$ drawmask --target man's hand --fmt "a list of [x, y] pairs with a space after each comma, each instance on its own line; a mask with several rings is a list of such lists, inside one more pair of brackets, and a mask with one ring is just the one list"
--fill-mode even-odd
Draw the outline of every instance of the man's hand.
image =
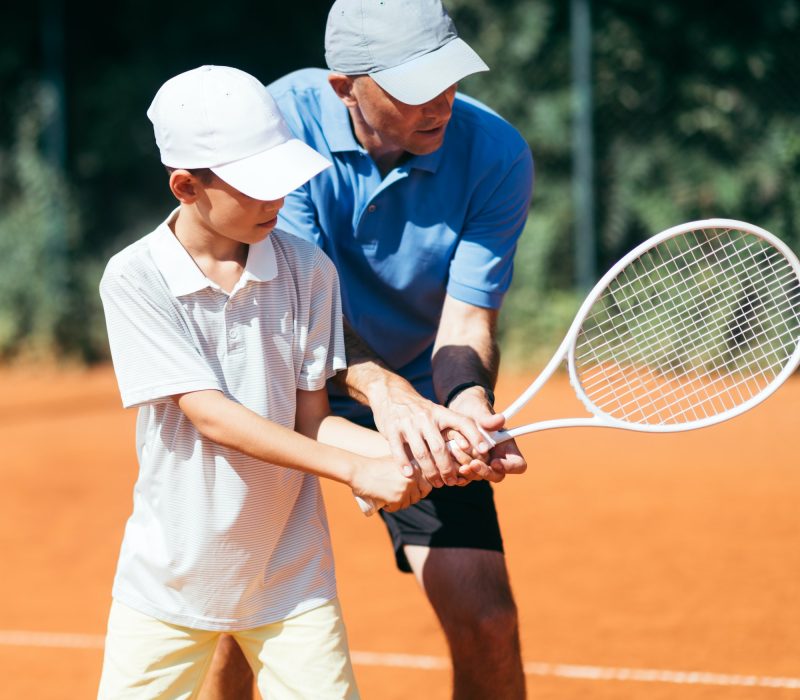
[[[394, 458], [407, 461], [412, 458], [417, 462], [426, 480], [434, 487], [449, 485], [461, 485], [468, 482], [459, 476], [460, 458], [472, 461], [462, 453], [468, 451], [477, 455], [488, 455], [490, 447], [472, 418], [440, 406], [418, 394], [410, 384], [396, 375], [392, 375], [394, 380], [384, 386], [381, 397], [372, 396], [370, 402], [377, 429], [387, 439]], [[444, 435], [444, 431], [452, 431], [462, 455], [454, 456], [448, 448]]]
[[[507, 474], [522, 474], [527, 468], [527, 464], [514, 441], [510, 440], [496, 445], [485, 459], [484, 455], [457, 450], [456, 456], [462, 465], [459, 469], [460, 476], [468, 481], [483, 479], [496, 483], [503, 480]], [[450, 404], [452, 409], [474, 419], [488, 434], [503, 428], [505, 420], [503, 414], [495, 414], [482, 388], [477, 386], [466, 389], [457, 395]], [[469, 457], [474, 458], [467, 463]]]

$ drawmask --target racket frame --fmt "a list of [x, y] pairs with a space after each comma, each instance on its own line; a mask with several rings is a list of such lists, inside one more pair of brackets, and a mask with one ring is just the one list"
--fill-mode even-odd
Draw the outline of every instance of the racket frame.
[[732, 219], [715, 218], [684, 223], [665, 230], [648, 239], [630, 251], [605, 273], [589, 293], [579, 309], [559, 348], [531, 385], [503, 412], [506, 422], [533, 398], [566, 358], [571, 386], [591, 417], [562, 418], [542, 421], [493, 433], [491, 437], [497, 443], [531, 433], [550, 429], [568, 427], [607, 427], [653, 433], [681, 432], [705, 427], [723, 422], [741, 414], [768, 398], [796, 369], [800, 361], [800, 337], [796, 342], [795, 349], [781, 371], [758, 393], [735, 407], [712, 416], [684, 423], [655, 425], [634, 423], [618, 419], [605, 413], [592, 402], [586, 394], [578, 378], [575, 362], [575, 346], [578, 335], [587, 315], [594, 304], [606, 290], [609, 285], [629, 264], [666, 240], [694, 231], [709, 229], [735, 229], [755, 235], [776, 248], [790, 264], [796, 276], [800, 281], [800, 261], [786, 243], [764, 229], [748, 223]]

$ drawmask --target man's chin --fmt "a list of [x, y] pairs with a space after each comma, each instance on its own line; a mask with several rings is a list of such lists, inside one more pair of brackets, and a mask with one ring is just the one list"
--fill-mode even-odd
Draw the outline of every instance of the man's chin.
[[438, 150], [443, 144], [443, 138], [432, 141], [418, 142], [413, 144], [405, 150], [409, 153], [416, 156], [423, 156], [428, 155]]

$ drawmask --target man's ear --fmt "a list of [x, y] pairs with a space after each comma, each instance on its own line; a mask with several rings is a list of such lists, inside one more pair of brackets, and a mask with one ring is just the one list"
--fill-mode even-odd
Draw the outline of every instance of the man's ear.
[[183, 204], [191, 204], [195, 202], [199, 195], [199, 188], [201, 184], [195, 176], [187, 170], [183, 169], [176, 169], [170, 173], [169, 184], [171, 190], [174, 196]]
[[331, 72], [328, 77], [329, 84], [337, 95], [348, 108], [357, 106], [357, 101], [353, 94], [353, 87], [354, 81], [353, 77], [339, 73]]

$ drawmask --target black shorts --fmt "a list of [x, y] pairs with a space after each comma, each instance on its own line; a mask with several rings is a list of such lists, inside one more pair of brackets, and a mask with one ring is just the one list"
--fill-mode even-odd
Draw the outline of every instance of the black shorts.
[[397, 566], [402, 571], [411, 573], [411, 568], [403, 550], [403, 545], [419, 545], [435, 548], [471, 548], [503, 552], [503, 546], [491, 484], [485, 481], [477, 481], [463, 487], [445, 487], [433, 489], [427, 497], [413, 506], [394, 513], [379, 511], [389, 531], [394, 547]]

